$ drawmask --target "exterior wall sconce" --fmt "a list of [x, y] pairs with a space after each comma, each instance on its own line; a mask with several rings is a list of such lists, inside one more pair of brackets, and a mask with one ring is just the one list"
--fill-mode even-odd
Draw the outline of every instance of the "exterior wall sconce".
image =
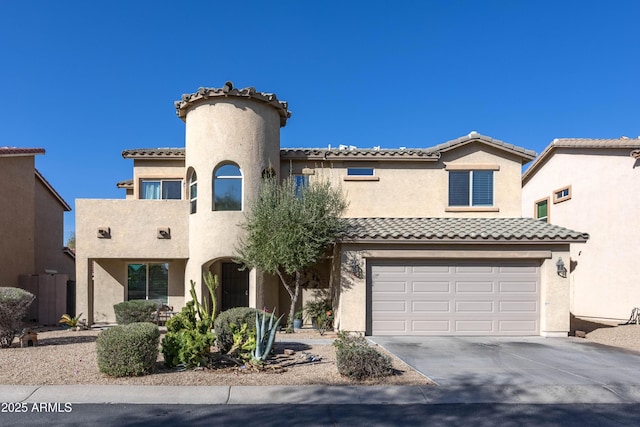
[[111, 238], [111, 234], [110, 227], [99, 227], [97, 231], [97, 237], [103, 239], [109, 239]]
[[360, 279], [364, 278], [362, 269], [359, 261], [355, 256], [350, 259], [349, 264], [349, 270], [352, 275], [356, 278]]
[[162, 227], [157, 229], [157, 238], [160, 239], [171, 239], [170, 227]]
[[557, 270], [557, 274], [562, 277], [565, 278], [567, 277], [567, 270], [563, 261], [561, 257], [560, 257], [557, 262], [556, 264]]

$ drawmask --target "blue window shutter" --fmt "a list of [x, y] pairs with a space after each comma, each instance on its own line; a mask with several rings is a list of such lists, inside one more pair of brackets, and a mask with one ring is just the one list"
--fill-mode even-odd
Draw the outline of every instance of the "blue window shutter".
[[449, 206], [469, 206], [469, 186], [470, 182], [469, 177], [469, 171], [449, 171]]
[[493, 206], [493, 171], [473, 171], [473, 187], [472, 206]]

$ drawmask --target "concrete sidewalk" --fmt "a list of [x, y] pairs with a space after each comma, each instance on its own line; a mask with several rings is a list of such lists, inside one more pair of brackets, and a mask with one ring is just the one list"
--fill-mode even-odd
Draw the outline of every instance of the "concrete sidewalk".
[[599, 403], [601, 404], [640, 403], [640, 386], [590, 385], [538, 385], [530, 387], [512, 386], [489, 386], [481, 387], [470, 385], [455, 387], [427, 386], [132, 386], [78, 385], [46, 386], [22, 386], [0, 385], [0, 402], [20, 402], [33, 403], [52, 402], [80, 404], [201, 404], [222, 405], [245, 404], [298, 404], [321, 405], [364, 404], [368, 405], [387, 404], [401, 405], [406, 404], [448, 404], [471, 403], [535, 404]]

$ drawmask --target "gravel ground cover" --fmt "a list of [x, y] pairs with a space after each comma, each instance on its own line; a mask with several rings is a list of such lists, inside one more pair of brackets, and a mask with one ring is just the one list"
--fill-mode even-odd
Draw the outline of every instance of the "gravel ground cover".
[[[319, 335], [316, 331], [305, 331], [292, 334], [278, 334], [275, 350], [275, 363], [285, 369], [276, 369], [271, 365], [261, 372], [239, 367], [229, 367], [222, 369], [206, 369], [181, 371], [165, 368], [161, 352], [158, 359], [157, 372], [146, 376], [123, 378], [112, 378], [99, 372], [96, 359], [95, 341], [100, 330], [69, 331], [58, 328], [39, 328], [38, 333], [38, 346], [21, 349], [16, 339], [11, 348], [0, 349], [0, 384], [21, 385], [110, 384], [145, 385], [358, 385], [426, 385], [432, 382], [390, 354], [397, 375], [360, 382], [343, 377], [338, 373], [335, 362], [335, 348], [330, 342], [336, 336], [332, 334]], [[294, 355], [284, 355], [285, 349], [294, 350]], [[384, 349], [378, 348], [382, 353], [389, 354]]]
[[[158, 359], [157, 372], [146, 376], [126, 378], [112, 378], [100, 373], [97, 366], [95, 342], [100, 330], [71, 331], [58, 328], [38, 328], [38, 343], [37, 347], [21, 348], [16, 338], [11, 348], [0, 349], [0, 384], [21, 385], [107, 384], [150, 385], [350, 385], [358, 384], [373, 385], [423, 385], [432, 384], [429, 380], [380, 347], [380, 351], [391, 356], [398, 375], [361, 382], [351, 380], [338, 374], [335, 362], [335, 348], [330, 342], [336, 335], [330, 333], [320, 336], [315, 330], [303, 330], [294, 334], [278, 334], [275, 350], [277, 363], [283, 370], [269, 368], [262, 372], [256, 372], [249, 369], [235, 368], [190, 370], [181, 372], [164, 367], [161, 353]], [[640, 352], [640, 325], [620, 325], [572, 318], [571, 331], [585, 331], [587, 340], [598, 343]], [[284, 354], [285, 349], [294, 350], [294, 354], [289, 356]]]

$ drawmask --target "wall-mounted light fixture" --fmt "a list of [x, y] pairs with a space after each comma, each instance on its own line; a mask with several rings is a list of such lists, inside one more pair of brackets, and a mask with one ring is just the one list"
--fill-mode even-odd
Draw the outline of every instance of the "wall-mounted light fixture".
[[161, 227], [157, 229], [157, 238], [160, 239], [170, 239], [171, 237], [170, 228], [168, 227]]
[[99, 227], [97, 231], [97, 236], [98, 238], [107, 239], [111, 238], [111, 234], [110, 227]]
[[564, 262], [561, 257], [560, 257], [556, 263], [557, 270], [557, 274], [562, 277], [565, 278], [566, 278], [567, 274], [567, 270], [565, 266]]
[[363, 271], [360, 265], [360, 261], [359, 260], [356, 256], [352, 256], [349, 261], [349, 270], [351, 274], [355, 277], [359, 279], [363, 279]]

